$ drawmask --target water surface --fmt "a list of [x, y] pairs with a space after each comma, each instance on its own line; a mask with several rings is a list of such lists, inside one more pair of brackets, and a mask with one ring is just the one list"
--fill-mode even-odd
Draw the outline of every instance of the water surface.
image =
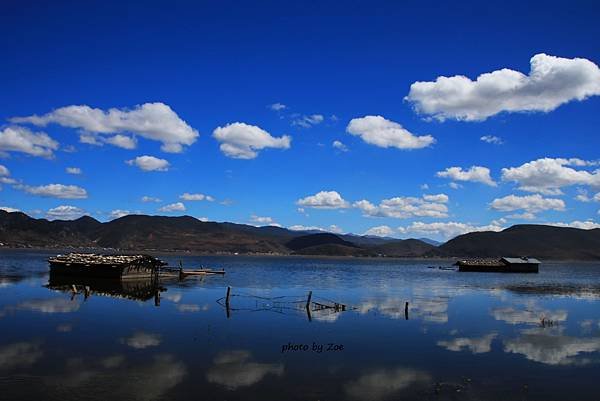
[[[449, 261], [424, 261], [251, 257], [162, 257], [174, 265], [181, 259], [185, 266], [225, 268], [227, 275], [179, 280], [161, 280], [157, 289], [154, 283], [126, 284], [114, 287], [90, 286], [86, 297], [83, 285], [76, 284], [74, 294], [69, 282], [49, 280], [46, 252], [2, 250], [0, 256], [0, 394], [6, 400], [200, 400], [460, 400], [598, 400], [596, 382], [600, 374], [600, 263], [544, 263], [536, 274], [464, 273], [436, 268], [449, 265]], [[316, 303], [329, 306], [336, 302], [346, 305], [346, 310], [320, 309]], [[227, 286], [232, 287], [229, 310], [223, 305]], [[308, 291], [314, 294], [309, 312], [305, 309]]]

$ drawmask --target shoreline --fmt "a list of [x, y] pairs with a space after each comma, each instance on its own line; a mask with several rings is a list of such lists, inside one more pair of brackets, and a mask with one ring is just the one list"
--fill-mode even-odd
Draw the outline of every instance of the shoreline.
[[[68, 252], [95, 253], [148, 254], [154, 256], [188, 256], [225, 257], [268, 258], [312, 259], [341, 260], [398, 261], [408, 261], [412, 260], [421, 261], [429, 261], [433, 262], [438, 261], [455, 261], [459, 259], [468, 259], [474, 257], [462, 256], [454, 256], [450, 257], [438, 256], [433, 257], [413, 256], [399, 257], [401, 256], [372, 256], [321, 255], [275, 254], [271, 253], [257, 254], [259, 253], [246, 254], [198, 252], [179, 250], [174, 251], [158, 250], [145, 250], [139, 251], [101, 248], [75, 247], [54, 248], [42, 247], [13, 247], [1, 246], [0, 252], [7, 251], [14, 251], [18, 252], [22, 251], [63, 253]], [[600, 263], [600, 259], [595, 260], [587, 259], [582, 260], [574, 259], [549, 259], [541, 261], [544, 264], [571, 263], [569, 262], [596, 264]]]

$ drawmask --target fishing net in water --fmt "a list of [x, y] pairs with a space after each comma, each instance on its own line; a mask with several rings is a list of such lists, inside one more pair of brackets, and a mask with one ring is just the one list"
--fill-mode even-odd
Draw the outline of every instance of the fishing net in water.
[[230, 293], [229, 298], [229, 304], [227, 304], [227, 297], [218, 298], [217, 303], [230, 311], [241, 312], [272, 312], [282, 314], [314, 314], [320, 316], [337, 313], [351, 309], [344, 304], [325, 298], [313, 295], [311, 296], [310, 301], [307, 295], [264, 296], [244, 293]]

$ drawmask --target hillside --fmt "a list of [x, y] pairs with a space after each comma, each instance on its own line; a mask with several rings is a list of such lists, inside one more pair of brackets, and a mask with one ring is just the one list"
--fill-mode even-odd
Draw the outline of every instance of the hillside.
[[[117, 249], [128, 251], [184, 251], [214, 253], [258, 253], [345, 256], [374, 256], [379, 253], [375, 247], [397, 242], [389, 239], [380, 239], [350, 235], [339, 236], [331, 233], [320, 233], [312, 234], [273, 226], [257, 227], [248, 225], [229, 223], [203, 222], [189, 216], [174, 217], [135, 215], [129, 215], [104, 223], [87, 216], [71, 221], [35, 219], [19, 212], [10, 213], [0, 210], [0, 243], [13, 247], [39, 247], [62, 248], [68, 247]], [[412, 250], [408, 253], [396, 252], [399, 256], [414, 256], [416, 251]]]
[[543, 259], [564, 260], [570, 259], [575, 260], [600, 260], [600, 229], [587, 230], [540, 225], [516, 225], [499, 232], [475, 232], [459, 236], [445, 243], [437, 249], [438, 253], [444, 256], [490, 257], [505, 256], [532, 256]]

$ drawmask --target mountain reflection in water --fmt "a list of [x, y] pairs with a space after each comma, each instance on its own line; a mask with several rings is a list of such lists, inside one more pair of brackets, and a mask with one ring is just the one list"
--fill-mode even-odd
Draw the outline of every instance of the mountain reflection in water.
[[[544, 264], [538, 275], [469, 274], [426, 268], [432, 261], [233, 257], [184, 257], [184, 265], [204, 265], [227, 269], [227, 275], [208, 279], [105, 281], [48, 276], [45, 253], [0, 251], [0, 395], [9, 400], [53, 399], [70, 400], [185, 400], [192, 399], [235, 400], [411, 400], [534, 400], [596, 400], [595, 379], [600, 373], [600, 266], [591, 264]], [[227, 309], [223, 302], [228, 286], [234, 294]], [[307, 311], [306, 300], [311, 290], [313, 299]], [[181, 257], [165, 257], [173, 265]]]

